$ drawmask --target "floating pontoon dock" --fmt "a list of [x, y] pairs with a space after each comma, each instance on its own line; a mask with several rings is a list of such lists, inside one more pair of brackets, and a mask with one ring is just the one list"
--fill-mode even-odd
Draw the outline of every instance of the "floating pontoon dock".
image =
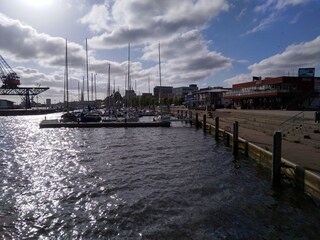
[[162, 121], [164, 122], [156, 122], [158, 121], [150, 122], [61, 122], [57, 119], [52, 119], [54, 120], [45, 120], [41, 121], [40, 126], [40, 128], [64, 128], [62, 127], [69, 128], [100, 128], [104, 127], [113, 128], [120, 128], [125, 127], [123, 128], [132, 127], [170, 127], [170, 122]]

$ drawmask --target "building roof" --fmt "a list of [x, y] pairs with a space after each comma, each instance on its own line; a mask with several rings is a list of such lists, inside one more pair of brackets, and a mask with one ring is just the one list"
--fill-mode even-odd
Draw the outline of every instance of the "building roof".
[[233, 84], [233, 88], [236, 89], [246, 88], [251, 87], [262, 85], [269, 85], [287, 83], [298, 83], [304, 81], [310, 81], [314, 78], [310, 77], [305, 77], [287, 76], [282, 76], [280, 77], [268, 78], [261, 80], [257, 80], [248, 82]]
[[204, 88], [206, 89], [201, 89], [195, 92], [196, 93], [218, 93], [230, 91], [233, 89], [230, 88]]
[[8, 103], [13, 104], [15, 102], [8, 100], [4, 99], [0, 99], [0, 102], [3, 102], [4, 101]]

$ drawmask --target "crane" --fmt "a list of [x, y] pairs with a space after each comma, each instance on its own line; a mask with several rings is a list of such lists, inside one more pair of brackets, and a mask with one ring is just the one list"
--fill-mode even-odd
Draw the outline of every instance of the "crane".
[[3, 83], [2, 88], [17, 88], [18, 85], [20, 85], [20, 78], [12, 69], [7, 63], [4, 58], [0, 55], [0, 68], [1, 80]]
[[22, 101], [26, 103], [25, 107], [27, 108], [31, 108], [30, 95], [33, 99], [33, 97], [49, 89], [49, 87], [19, 87], [20, 83], [20, 77], [13, 70], [4, 59], [0, 54], [0, 77], [3, 84], [0, 88], [0, 95], [18, 95], [21, 97]]

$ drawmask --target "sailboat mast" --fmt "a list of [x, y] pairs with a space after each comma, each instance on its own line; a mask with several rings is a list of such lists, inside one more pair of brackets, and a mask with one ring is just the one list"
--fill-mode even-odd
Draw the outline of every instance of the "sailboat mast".
[[87, 88], [88, 102], [88, 104], [90, 100], [89, 97], [89, 80], [88, 65], [88, 52], [87, 41], [87, 37], [86, 40], [86, 69], [87, 83]]
[[65, 55], [66, 53], [65, 60], [65, 77], [66, 93], [66, 108], [68, 112], [69, 110], [69, 97], [68, 82], [68, 59], [67, 44], [67, 38], [66, 41], [66, 50]]
[[95, 102], [97, 99], [97, 92], [96, 83], [96, 79], [97, 73], [95, 73], [94, 77], [95, 91]]
[[128, 45], [128, 90], [131, 90], [130, 74], [130, 42]]
[[81, 96], [81, 101], [83, 104], [84, 100], [84, 94], [85, 84], [84, 75], [83, 78], [82, 83]]
[[110, 102], [111, 98], [110, 100], [111, 97], [110, 94], [111, 96], [110, 91], [110, 63], [108, 66], [108, 90], [107, 88], [108, 92], [108, 104], [110, 109], [110, 104], [111, 106]]
[[[159, 56], [159, 78], [160, 82], [159, 97], [159, 106], [161, 103], [161, 66], [160, 51], [160, 42], [158, 46]], [[161, 106], [160, 107], [161, 109]]]
[[93, 77], [94, 79], [93, 74], [92, 72], [91, 74], [91, 100], [93, 101], [94, 100], [94, 96], [93, 92], [94, 90], [93, 91], [94, 87], [94, 82]]
[[80, 81], [78, 81], [78, 102], [82, 101], [81, 100], [80, 91]]

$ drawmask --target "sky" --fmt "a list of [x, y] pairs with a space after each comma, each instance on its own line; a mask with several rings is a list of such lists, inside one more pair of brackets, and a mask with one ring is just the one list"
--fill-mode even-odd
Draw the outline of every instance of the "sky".
[[[51, 88], [39, 96], [38, 101], [44, 103], [48, 97], [54, 102], [63, 101], [66, 41], [68, 45], [69, 91], [71, 100], [78, 100], [78, 86], [82, 87], [83, 77], [86, 83], [86, 38], [88, 45], [89, 81], [91, 85], [91, 75], [96, 77], [97, 99], [103, 99], [107, 96], [108, 68], [110, 63], [111, 88], [124, 93], [128, 74], [128, 58], [130, 42], [130, 73], [131, 85], [137, 94], [152, 92], [154, 87], [160, 85], [159, 68], [159, 55], [161, 63], [161, 86], [181, 87], [196, 83], [199, 88], [220, 86], [231, 87], [235, 83], [251, 81], [253, 76], [271, 77], [292, 75], [296, 77], [299, 67], [316, 67], [316, 76], [320, 76], [320, 0], [139, 0], [0, 0], [0, 54], [20, 77], [22, 86], [45, 86]], [[0, 96], [0, 99], [12, 99], [7, 96]]]

